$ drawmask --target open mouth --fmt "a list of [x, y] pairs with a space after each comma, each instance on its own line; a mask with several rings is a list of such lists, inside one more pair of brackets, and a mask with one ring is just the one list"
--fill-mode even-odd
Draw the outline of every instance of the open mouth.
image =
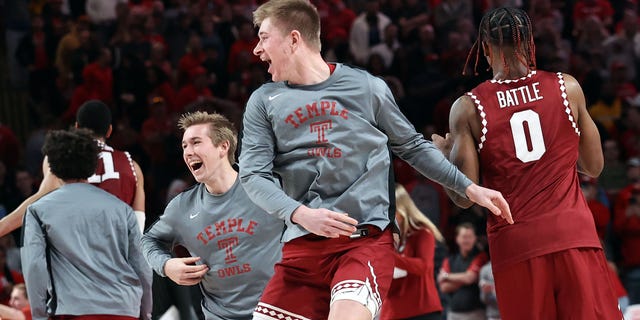
[[189, 164], [192, 171], [196, 171], [202, 167], [202, 162], [200, 161], [194, 161]]

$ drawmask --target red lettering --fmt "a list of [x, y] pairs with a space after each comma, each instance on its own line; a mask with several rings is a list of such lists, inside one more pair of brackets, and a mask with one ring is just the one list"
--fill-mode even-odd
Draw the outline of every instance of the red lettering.
[[204, 230], [208, 238], [208, 240], [210, 240], [214, 238], [215, 238], [215, 234], [212, 233], [211, 229], [211, 225], [210, 225], [206, 227], [205, 228]]
[[339, 114], [338, 110], [337, 112], [336, 109], [336, 101], [331, 101], [331, 110], [330, 114], [333, 116], [338, 116]]
[[302, 108], [299, 108], [294, 111], [294, 112], [298, 118], [298, 119], [300, 123], [304, 123], [304, 122], [309, 119], [305, 117], [304, 116], [302, 112]]
[[243, 273], [245, 272], [249, 272], [251, 271], [251, 267], [250, 264], [243, 264]]
[[204, 245], [206, 245], [208, 241], [204, 238], [204, 234], [202, 232], [197, 235], [197, 239], [201, 240], [202, 241]]
[[330, 109], [331, 107], [331, 105], [329, 101], [322, 101], [320, 102], [321, 106], [322, 115], [326, 115], [326, 111]]
[[225, 273], [223, 269], [221, 269], [217, 270], [217, 271], [219, 278], [223, 278], [225, 277]]
[[242, 225], [243, 219], [241, 218], [236, 219], [238, 220], [238, 226], [236, 230], [236, 231], [240, 232], [244, 232], [245, 230], [245, 229]]
[[247, 228], [246, 233], [252, 235], [254, 234], [254, 227], [259, 224], [258, 223], [252, 220], [249, 222], [249, 226]]
[[314, 103], [310, 105], [308, 103], [306, 106], [307, 114], [309, 118], [312, 118], [320, 115], [319, 111], [317, 107], [317, 103], [315, 101]]
[[228, 231], [231, 232], [233, 231], [233, 228], [237, 226], [237, 219], [235, 218], [228, 218], [227, 221]]
[[216, 235], [226, 234], [227, 232], [227, 230], [224, 221], [220, 222], [216, 222], [215, 225], [216, 231]]
[[347, 116], [348, 111], [346, 109], [342, 109], [344, 110], [341, 110], [340, 114], [340, 118], [341, 117], [345, 119], [348, 119], [348, 114]]
[[299, 126], [299, 124], [295, 122], [295, 120], [293, 118], [293, 114], [291, 114], [285, 119], [285, 123], [293, 124], [294, 128], [298, 128]]

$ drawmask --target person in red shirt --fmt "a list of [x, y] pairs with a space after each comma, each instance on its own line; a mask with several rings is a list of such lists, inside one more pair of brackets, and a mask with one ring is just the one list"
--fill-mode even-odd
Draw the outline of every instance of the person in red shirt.
[[621, 242], [621, 247], [623, 274], [623, 282], [628, 292], [629, 304], [640, 304], [640, 199], [640, 158], [632, 158], [627, 161], [627, 174], [630, 181], [629, 185], [620, 191], [615, 201], [614, 212], [614, 231]]
[[[514, 224], [510, 225], [489, 214], [487, 218], [487, 232], [500, 314], [504, 319], [534, 320], [571, 318], [585, 320], [622, 319], [609, 276], [608, 268], [591, 213], [580, 189], [578, 171], [596, 178], [603, 169], [603, 157], [599, 133], [587, 110], [583, 92], [575, 78], [568, 74], [536, 70], [532, 23], [527, 14], [521, 9], [501, 7], [487, 12], [481, 20], [478, 39], [469, 56], [476, 56], [476, 67], [481, 53], [485, 56], [493, 72], [493, 79], [483, 82], [454, 102], [450, 116], [450, 134], [448, 139], [432, 135], [437, 144], [470, 179], [502, 193], [509, 204], [513, 214]], [[468, 200], [450, 195], [456, 204], [470, 206]]]
[[26, 289], [25, 285], [22, 283], [14, 286], [12, 291], [10, 300], [8, 305], [0, 304], [0, 319], [11, 320], [32, 320], [31, 312]]
[[593, 216], [598, 236], [601, 241], [605, 240], [607, 229], [607, 227], [612, 220], [612, 214], [608, 207], [598, 199], [598, 187], [596, 179], [585, 175], [580, 175], [580, 183], [584, 196], [587, 201], [587, 204]]
[[402, 185], [397, 185], [395, 190], [396, 202], [396, 218], [400, 231], [400, 241], [394, 256], [395, 264], [393, 279], [386, 300], [381, 309], [380, 320], [403, 319], [414, 319], [419, 316], [419, 319], [430, 320], [441, 319], [442, 307], [435, 282], [434, 267], [434, 257], [436, 242], [444, 240], [438, 229], [417, 207], [406, 190]]
[[11, 270], [7, 264], [7, 258], [6, 249], [0, 245], [0, 304], [9, 304], [12, 291], [14, 286], [18, 284], [24, 283], [24, 279], [23, 275], [19, 271]]
[[177, 94], [176, 103], [171, 111], [171, 112], [180, 114], [185, 111], [188, 105], [194, 102], [200, 101], [213, 96], [207, 85], [208, 85], [206, 70], [203, 66], [198, 66], [189, 71], [190, 81], [180, 89]]

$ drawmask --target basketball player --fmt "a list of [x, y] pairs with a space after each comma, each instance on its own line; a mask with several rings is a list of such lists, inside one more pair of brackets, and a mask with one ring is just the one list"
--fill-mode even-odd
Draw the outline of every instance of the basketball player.
[[[182, 144], [184, 160], [198, 184], [176, 196], [168, 205], [164, 213], [142, 238], [142, 245], [147, 261], [159, 275], [168, 277], [179, 285], [199, 285], [203, 295], [202, 310], [207, 319], [251, 319], [252, 313], [267, 282], [273, 274], [273, 266], [281, 257], [280, 237], [283, 225], [282, 221], [271, 216], [253, 204], [240, 184], [237, 173], [234, 169], [237, 134], [230, 121], [218, 114], [195, 112], [183, 115], [179, 121], [180, 128], [184, 130]], [[172, 258], [170, 249], [176, 245], [183, 245], [193, 257], [185, 258]]]
[[152, 300], [151, 295], [151, 271], [144, 259], [139, 245], [141, 234], [132, 208], [104, 190], [88, 183], [88, 178], [94, 174], [98, 160], [99, 147], [95, 142], [91, 131], [84, 129], [75, 129], [70, 131], [56, 130], [48, 133], [42, 150], [48, 158], [51, 172], [62, 181], [62, 185], [28, 207], [25, 216], [21, 257], [33, 319], [121, 320], [151, 319]]
[[[142, 171], [137, 163], [133, 160], [128, 152], [116, 150], [106, 144], [106, 140], [112, 133], [111, 114], [109, 107], [99, 100], [92, 100], [83, 104], [79, 109], [76, 116], [76, 128], [83, 128], [90, 129], [94, 134], [94, 138], [101, 149], [97, 168], [94, 174], [88, 179], [89, 183], [93, 184], [115, 195], [133, 208], [141, 231], [143, 230], [145, 221], [145, 206], [144, 179]], [[0, 220], [0, 237], [5, 235], [20, 227], [27, 207], [43, 196], [61, 186], [63, 182], [50, 172], [47, 156], [43, 161], [43, 179], [37, 192], [25, 200], [11, 213]]]
[[284, 316], [299, 319], [371, 319], [377, 315], [392, 279], [394, 250], [390, 224], [393, 219], [393, 199], [394, 185], [391, 176], [391, 150], [424, 175], [452, 189], [462, 197], [490, 208], [494, 214], [511, 222], [509, 207], [499, 192], [480, 187], [469, 180], [444, 158], [441, 152], [417, 132], [399, 110], [385, 82], [365, 72], [342, 64], [326, 63], [320, 53], [320, 20], [316, 8], [305, 0], [276, 0], [264, 3], [254, 13], [254, 22], [259, 28], [259, 41], [253, 53], [269, 64], [268, 70], [274, 82], [263, 85], [252, 94], [246, 107], [240, 164], [241, 181], [250, 198], [259, 206], [285, 222], [283, 256], [254, 313], [254, 319], [279, 319]]
[[[450, 157], [472, 180], [502, 192], [510, 205], [516, 223], [511, 225], [490, 215], [488, 219], [487, 230], [498, 303], [502, 318], [507, 320], [588, 319], [622, 319], [608, 276], [607, 264], [596, 231], [594, 222], [580, 188], [577, 170], [595, 178], [603, 169], [603, 156], [598, 132], [586, 109], [584, 95], [577, 81], [571, 75], [536, 70], [531, 20], [523, 10], [512, 8], [498, 8], [487, 12], [481, 20], [478, 40], [475, 45], [476, 65], [481, 49], [493, 72], [493, 78], [482, 83], [458, 99], [453, 105], [450, 116], [451, 133], [447, 140], [434, 134], [433, 139], [447, 154], [447, 144], [452, 143]], [[459, 205], [470, 206], [469, 200], [452, 195]]]

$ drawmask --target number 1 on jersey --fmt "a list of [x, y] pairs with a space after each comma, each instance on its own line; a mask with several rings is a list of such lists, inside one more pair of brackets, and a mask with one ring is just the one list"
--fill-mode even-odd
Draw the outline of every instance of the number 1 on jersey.
[[113, 179], [120, 179], [119, 172], [114, 171], [114, 165], [112, 155], [110, 152], [103, 151], [99, 153], [99, 157], [103, 163], [104, 173], [100, 175], [94, 174], [88, 178], [88, 183], [100, 183], [106, 180]]
[[[515, 112], [510, 119], [511, 130], [516, 152], [516, 157], [525, 163], [539, 160], [546, 151], [539, 115], [534, 110], [526, 110], [524, 111]], [[527, 136], [529, 137], [531, 144], [531, 148], [530, 150], [527, 144]], [[525, 127], [525, 121], [528, 125]]]

